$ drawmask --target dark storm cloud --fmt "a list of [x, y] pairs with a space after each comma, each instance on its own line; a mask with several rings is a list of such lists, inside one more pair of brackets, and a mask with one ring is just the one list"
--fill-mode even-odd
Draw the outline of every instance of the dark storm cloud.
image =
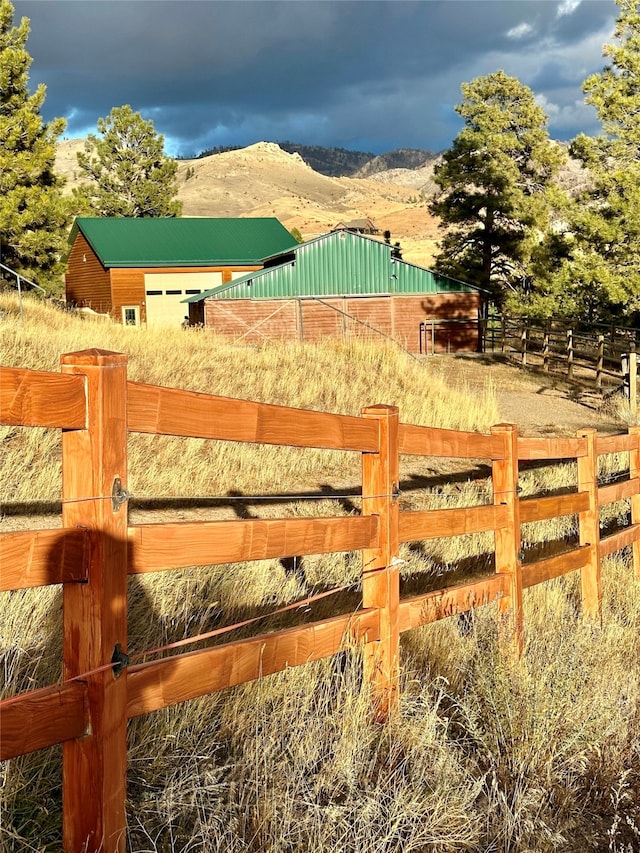
[[46, 82], [45, 118], [62, 115], [68, 119], [67, 136], [78, 136], [95, 129], [96, 119], [125, 102], [152, 120], [174, 150], [186, 155], [219, 144], [247, 144], [260, 139], [289, 140], [381, 151], [400, 146], [446, 148], [460, 126], [452, 107], [460, 100], [460, 83], [501, 68], [533, 87], [550, 116], [552, 133], [567, 138], [593, 120], [584, 109], [580, 85], [585, 76], [602, 67], [601, 44], [611, 36], [617, 8], [612, 0], [437, 0], [431, 2], [300, 0], [266, 2], [202, 0], [14, 0], [16, 22], [23, 14], [31, 19], [32, 84]]

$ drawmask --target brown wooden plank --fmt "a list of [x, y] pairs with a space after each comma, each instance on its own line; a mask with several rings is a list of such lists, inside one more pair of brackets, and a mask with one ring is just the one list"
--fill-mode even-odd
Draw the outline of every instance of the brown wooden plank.
[[521, 565], [520, 561], [521, 539], [520, 504], [517, 493], [519, 477], [518, 462], [518, 433], [517, 426], [509, 424], [500, 424], [492, 427], [492, 433], [496, 439], [502, 440], [504, 449], [502, 459], [492, 461], [492, 478], [494, 502], [495, 506], [504, 505], [507, 516], [505, 525], [495, 530], [495, 569], [497, 574], [508, 574], [511, 579], [508, 594], [500, 600], [500, 611], [508, 616], [513, 629], [513, 636], [517, 654], [521, 653], [523, 646], [523, 606]]
[[522, 567], [523, 588], [528, 588], [554, 578], [582, 568], [590, 561], [590, 547], [585, 545], [566, 553], [532, 563]]
[[596, 449], [597, 431], [593, 428], [578, 431], [578, 437], [585, 439], [587, 446], [587, 455], [577, 460], [578, 490], [588, 495], [588, 504], [578, 517], [580, 546], [586, 546], [589, 550], [589, 559], [581, 571], [581, 590], [583, 615], [596, 621], [601, 618], [602, 591], [601, 572], [601, 562], [599, 545], [600, 535], [600, 527], [598, 497], [598, 460]]
[[44, 690], [40, 690], [22, 694], [0, 702], [0, 760], [5, 760], [75, 738], [79, 738], [87, 732], [88, 723], [87, 686], [77, 681], [62, 685], [56, 685]]
[[130, 718], [199, 696], [237, 685], [308, 662], [333, 655], [354, 641], [379, 639], [379, 617], [377, 609], [369, 609], [290, 629], [129, 667], [128, 686], [128, 714]]
[[598, 500], [599, 506], [630, 498], [636, 495], [640, 494], [640, 480], [634, 478], [598, 488]]
[[129, 527], [129, 574], [135, 574], [198, 565], [205, 565], [355, 550], [373, 546], [378, 540], [379, 519], [371, 516], [230, 520], [208, 522], [151, 524]]
[[125, 668], [116, 679], [109, 663], [118, 644], [125, 653], [127, 646], [127, 506], [113, 507], [111, 496], [117, 479], [125, 489], [127, 484], [127, 425], [126, 410], [127, 356], [96, 349], [62, 356], [62, 371], [86, 376], [88, 423], [87, 430], [67, 430], [62, 433], [63, 489], [63, 527], [89, 527], [95, 540], [87, 584], [63, 584], [64, 679], [81, 677], [87, 682], [90, 729], [88, 736], [63, 742], [63, 848], [66, 853], [126, 853], [126, 777], [127, 757], [126, 728], [127, 677]]
[[[629, 436], [632, 443], [629, 454], [629, 476], [632, 481], [636, 481], [640, 480], [640, 427], [636, 425], [629, 428]], [[634, 495], [631, 499], [631, 518], [632, 526], [640, 525], [640, 495]], [[640, 578], [640, 539], [633, 542], [633, 557], [634, 573], [636, 578]]]
[[401, 512], [399, 526], [400, 542], [404, 542], [477, 533], [499, 529], [507, 524], [507, 510], [505, 506], [486, 505], [449, 509], [442, 509], [408, 512]]
[[86, 403], [84, 379], [80, 376], [69, 376], [64, 374], [16, 368], [0, 367], [0, 423], [8, 425], [34, 426], [69, 429], [83, 429], [86, 424]]
[[305, 410], [229, 398], [182, 390], [128, 382], [128, 430], [136, 432], [281, 445], [360, 451], [376, 451], [378, 441], [377, 424], [358, 417]]
[[640, 542], [640, 524], [635, 523], [613, 534], [600, 538], [600, 552], [601, 556], [606, 556], [616, 552], [630, 545]]
[[399, 450], [401, 454], [439, 457], [481, 459], [497, 459], [502, 451], [502, 442], [495, 440], [493, 436], [478, 433], [404, 424], [399, 425]]
[[511, 581], [509, 574], [495, 574], [486, 578], [452, 587], [445, 588], [402, 600], [399, 607], [399, 620], [401, 632], [440, 620], [456, 614], [462, 613], [508, 595]]
[[589, 505], [589, 493], [585, 491], [566, 495], [524, 499], [520, 501], [520, 523], [527, 523], [544, 520], [565, 515], [575, 514], [585, 511]]
[[399, 707], [399, 647], [398, 608], [400, 593], [399, 568], [399, 505], [398, 501], [399, 467], [398, 437], [399, 425], [398, 407], [389, 406], [369, 406], [362, 411], [364, 417], [379, 425], [379, 448], [377, 453], [363, 453], [362, 458], [362, 512], [367, 515], [377, 514], [381, 522], [379, 540], [373, 547], [362, 549], [362, 603], [365, 608], [377, 608], [379, 614], [380, 640], [367, 643], [364, 650], [364, 676], [370, 684], [375, 705], [374, 714], [380, 722]]
[[634, 442], [632, 436], [628, 433], [624, 433], [608, 436], [598, 435], [596, 441], [596, 451], [598, 455], [608, 454], [613, 453], [626, 452], [630, 450]]
[[0, 591], [15, 590], [75, 581], [83, 581], [87, 579], [90, 550], [90, 537], [89, 530], [75, 529], [54, 529], [8, 532], [0, 533]]
[[552, 460], [568, 458], [577, 458], [585, 455], [587, 451], [584, 439], [570, 438], [518, 437], [518, 460]]

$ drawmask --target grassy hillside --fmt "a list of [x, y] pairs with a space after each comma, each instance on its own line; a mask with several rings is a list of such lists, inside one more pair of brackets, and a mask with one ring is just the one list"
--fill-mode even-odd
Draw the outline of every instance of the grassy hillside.
[[[451, 619], [402, 635], [402, 716], [383, 726], [372, 723], [357, 650], [134, 720], [129, 726], [129, 849], [135, 853], [181, 851], [391, 853], [414, 851], [634, 851], [640, 846], [639, 707], [640, 590], [624, 554], [604, 565], [605, 606], [601, 625], [584, 624], [579, 617], [579, 579], [573, 575], [525, 592], [525, 652], [517, 661], [502, 643], [495, 608], [480, 608], [470, 623]], [[128, 353], [131, 379], [351, 414], [376, 401], [399, 404], [404, 421], [451, 427], [487, 429], [497, 418], [491, 388], [472, 399], [463, 388], [446, 388], [430, 366], [408, 358], [398, 350], [358, 341], [348, 345], [235, 347], [199, 331], [153, 332], [80, 319], [28, 301], [22, 322], [15, 301], [0, 299], [0, 364], [57, 371], [60, 353], [96, 346]], [[141, 437], [130, 441], [132, 515], [142, 514], [144, 499], [175, 496], [163, 514], [240, 515], [340, 514], [358, 511], [357, 497], [335, 498], [359, 483], [359, 460], [350, 454], [250, 448], [184, 440]], [[140, 651], [274, 609], [319, 590], [354, 583], [354, 589], [324, 607], [345, 612], [357, 606], [358, 554], [312, 557], [293, 567], [274, 560], [133, 578], [130, 587], [130, 651]], [[50, 589], [0, 595], [1, 692], [6, 695], [55, 681], [61, 670], [60, 590]], [[5, 763], [0, 772], [0, 852], [60, 851], [60, 751], [55, 748]], [[59, 442], [54, 432], [0, 427], [3, 512], [0, 530], [59, 523]], [[445, 585], [462, 574], [490, 571], [491, 538], [485, 534], [404, 548], [403, 591]], [[439, 483], [440, 462], [407, 460], [401, 473], [404, 506], [466, 505], [491, 499], [481, 468]], [[525, 549], [538, 539], [575, 539], [575, 525], [567, 517], [524, 532]], [[527, 494], [563, 487], [576, 475], [569, 464], [523, 482]], [[275, 504], [236, 500], [239, 495], [282, 495]], [[321, 500], [287, 501], [289, 492], [321, 493]], [[202, 498], [230, 493], [228, 502], [213, 506]], [[258, 632], [282, 623], [267, 619]]]

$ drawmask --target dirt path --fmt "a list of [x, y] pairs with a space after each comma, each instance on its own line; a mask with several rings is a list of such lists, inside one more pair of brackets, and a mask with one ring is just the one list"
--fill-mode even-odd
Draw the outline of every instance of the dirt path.
[[490, 385], [495, 391], [501, 421], [518, 425], [523, 435], [572, 435], [580, 428], [591, 427], [607, 434], [626, 431], [626, 424], [616, 415], [614, 405], [605, 401], [592, 384], [585, 382], [568, 382], [562, 378], [533, 369], [523, 369], [505, 362], [500, 356], [468, 354], [455, 356], [437, 356], [436, 370], [444, 380], [457, 387], [463, 385], [478, 393]]

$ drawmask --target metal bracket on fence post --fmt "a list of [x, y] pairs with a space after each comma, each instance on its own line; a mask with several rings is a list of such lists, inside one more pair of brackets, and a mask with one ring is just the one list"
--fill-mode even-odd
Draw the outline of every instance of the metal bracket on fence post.
[[123, 650], [120, 643], [116, 643], [111, 660], [114, 677], [118, 678], [125, 667], [129, 664], [130, 660], [128, 655]]
[[130, 497], [130, 493], [122, 485], [120, 478], [116, 477], [113, 482], [112, 491], [111, 495], [113, 512], [117, 512], [123, 504], [127, 502]]

